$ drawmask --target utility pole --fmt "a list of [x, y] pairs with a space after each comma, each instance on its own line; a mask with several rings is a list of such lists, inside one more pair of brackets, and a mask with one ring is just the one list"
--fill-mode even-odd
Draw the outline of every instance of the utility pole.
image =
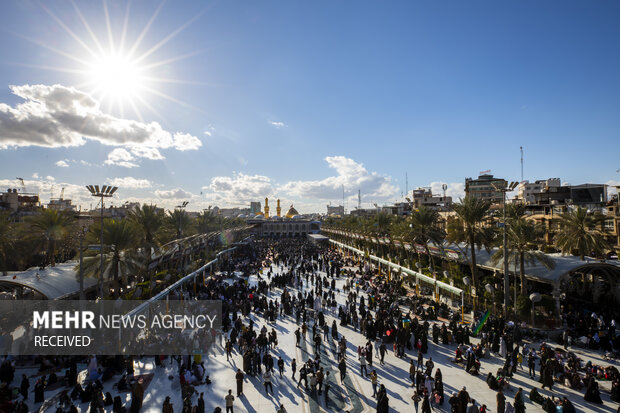
[[358, 189], [358, 209], [361, 209], [361, 191], [362, 190]]

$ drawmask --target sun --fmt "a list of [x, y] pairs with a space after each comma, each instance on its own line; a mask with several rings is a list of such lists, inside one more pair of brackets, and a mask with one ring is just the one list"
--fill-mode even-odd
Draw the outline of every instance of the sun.
[[87, 70], [88, 83], [92, 85], [95, 93], [106, 97], [119, 103], [128, 103], [133, 100], [139, 98], [141, 93], [146, 85], [145, 69], [138, 64], [136, 60], [131, 60], [129, 57], [114, 53], [108, 53], [95, 57]]
[[68, 52], [49, 45], [46, 41], [26, 39], [67, 59], [71, 62], [66, 66], [30, 65], [34, 67], [77, 75], [76, 82], [71, 85], [90, 94], [106, 108], [107, 112], [125, 117], [125, 110], [132, 111], [140, 121], [145, 121], [141, 108], [145, 108], [158, 118], [164, 118], [152, 103], [155, 98], [161, 98], [190, 109], [200, 111], [200, 109], [173, 97], [164, 92], [163, 84], [186, 84], [205, 85], [193, 80], [181, 80], [160, 75], [163, 69], [167, 75], [171, 70], [172, 64], [203, 53], [206, 49], [193, 50], [187, 53], [174, 56], [155, 59], [155, 53], [197, 20], [207, 11], [206, 7], [177, 28], [152, 45], [148, 35], [149, 31], [166, 1], [161, 2], [137, 36], [129, 40], [128, 36], [130, 23], [130, 1], [128, 1], [124, 13], [118, 21], [122, 21], [122, 27], [112, 22], [108, 8], [108, 0], [103, 0], [103, 18], [108, 34], [95, 32], [76, 3], [72, 2], [76, 15], [83, 24], [82, 32], [76, 32], [79, 28], [65, 22], [41, 1], [40, 5], [50, 16], [75, 42], [77, 51]]

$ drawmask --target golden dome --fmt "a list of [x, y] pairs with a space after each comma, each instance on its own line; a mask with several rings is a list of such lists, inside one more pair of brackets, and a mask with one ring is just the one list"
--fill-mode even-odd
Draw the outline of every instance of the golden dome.
[[288, 211], [285, 216], [287, 218], [292, 218], [295, 216], [300, 215], [298, 211], [291, 205], [290, 209]]

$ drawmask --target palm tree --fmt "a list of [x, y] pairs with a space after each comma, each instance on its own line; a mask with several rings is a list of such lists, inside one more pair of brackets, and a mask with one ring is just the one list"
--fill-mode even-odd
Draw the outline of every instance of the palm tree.
[[525, 204], [517, 203], [510, 203], [506, 205], [506, 217], [507, 221], [519, 219], [525, 217], [526, 213], [526, 208]]
[[[142, 263], [135, 251], [135, 248], [138, 241], [137, 231], [131, 221], [125, 220], [106, 219], [104, 222], [103, 235], [103, 241], [106, 247], [107, 251], [100, 252], [85, 258], [83, 262], [85, 276], [95, 277], [99, 276], [101, 272], [100, 263], [102, 252], [104, 260], [103, 271], [104, 279], [111, 279], [114, 284], [115, 296], [118, 296], [120, 291], [120, 278], [124, 279], [126, 285], [126, 279], [127, 275], [135, 272], [142, 267]], [[94, 224], [86, 238], [92, 243], [97, 243], [100, 235], [100, 224]], [[79, 265], [75, 268], [79, 273]]]
[[411, 215], [411, 231], [412, 241], [423, 244], [434, 270], [435, 267], [433, 258], [430, 252], [428, 245], [429, 242], [433, 242], [437, 247], [442, 245], [446, 235], [439, 225], [439, 213], [425, 206], [422, 206], [418, 209], [413, 211]]
[[169, 232], [172, 233], [176, 233], [176, 239], [188, 236], [192, 225], [192, 221], [189, 215], [185, 210], [181, 209], [176, 209], [173, 211], [169, 211], [166, 217], [165, 222]]
[[160, 244], [159, 237], [164, 221], [164, 214], [163, 210], [154, 205], [143, 204], [141, 207], [137, 206], [129, 211], [129, 215], [128, 217], [140, 234], [140, 244], [145, 255], [149, 257], [153, 248], [157, 248]]
[[50, 263], [52, 267], [55, 266], [58, 246], [67, 236], [70, 232], [74, 223], [74, 216], [51, 209], [45, 209], [40, 214], [28, 219], [28, 223], [31, 231], [31, 236], [41, 241], [46, 252], [46, 264]]
[[[366, 221], [365, 226], [365, 230], [370, 236], [378, 239], [384, 236], [389, 234], [391, 225], [391, 216], [384, 212], [380, 212], [373, 216], [373, 217]], [[380, 252], [379, 255], [383, 255], [383, 244], [379, 243], [376, 246]]]
[[555, 246], [560, 249], [563, 255], [575, 252], [579, 255], [582, 262], [587, 254], [603, 255], [609, 248], [602, 231], [596, 228], [599, 223], [604, 219], [602, 215], [590, 213], [587, 209], [579, 207], [570, 211], [560, 215], [560, 231], [555, 238]]
[[472, 283], [478, 292], [478, 276], [475, 249], [479, 250], [484, 246], [487, 250], [492, 243], [495, 233], [493, 227], [485, 226], [484, 223], [490, 210], [490, 202], [467, 195], [466, 197], [453, 205], [454, 210], [457, 215], [457, 219], [453, 220], [449, 223], [447, 239], [455, 244], [466, 243], [466, 249], [471, 249], [471, 254], [470, 267], [472, 275]]
[[220, 223], [217, 216], [212, 214], [210, 211], [205, 211], [197, 217], [197, 227], [198, 233], [205, 234], [210, 232], [216, 230], [220, 229]]
[[[542, 252], [535, 249], [535, 245], [540, 239], [545, 230], [539, 225], [524, 218], [507, 220], [507, 237], [508, 243], [507, 256], [508, 262], [514, 262], [516, 270], [516, 262], [519, 262], [521, 287], [520, 291], [522, 295], [527, 294], [527, 290], [525, 274], [525, 264], [532, 265], [539, 261], [546, 269], [551, 269], [555, 267], [555, 262], [547, 255]], [[491, 261], [494, 265], [503, 259], [505, 254], [502, 247], [491, 257]]]
[[2, 271], [3, 275], [6, 275], [8, 268], [7, 257], [13, 252], [14, 242], [13, 232], [14, 230], [9, 220], [9, 213], [0, 213], [0, 268]]

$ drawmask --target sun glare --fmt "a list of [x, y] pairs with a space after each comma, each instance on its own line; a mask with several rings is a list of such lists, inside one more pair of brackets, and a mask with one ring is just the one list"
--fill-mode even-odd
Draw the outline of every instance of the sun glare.
[[[189, 58], [203, 52], [202, 50], [157, 60], [153, 60], [155, 53], [190, 25], [200, 18], [207, 9], [196, 14], [186, 22], [150, 47], [142, 48], [142, 44], [147, 42], [149, 31], [165, 2], [160, 3], [138, 36], [129, 44], [127, 37], [129, 18], [130, 2], [127, 3], [119, 36], [115, 36], [107, 4], [108, 0], [103, 0], [103, 13], [107, 30], [108, 45], [104, 44], [105, 33], [95, 33], [76, 3], [72, 2], [75, 12], [83, 24], [85, 33], [77, 33], [42, 2], [40, 5], [61, 28], [83, 49], [84, 55], [67, 52], [51, 46], [46, 42], [30, 39], [34, 43], [72, 61], [73, 66], [63, 67], [37, 66], [44, 69], [79, 74], [81, 82], [73, 85], [77, 88], [85, 90], [107, 107], [108, 112], [117, 111], [123, 116], [126, 109], [130, 109], [142, 120], [141, 106], [160, 118], [161, 115], [150, 102], [153, 95], [195, 110], [200, 110], [163, 92], [161, 85], [168, 83], [191, 84], [196, 82], [175, 79], [157, 75], [157, 68], [165, 67], [168, 73], [171, 63]], [[73, 65], [78, 62], [78, 68]]]
[[125, 56], [112, 54], [103, 55], [94, 60], [89, 71], [90, 82], [98, 92], [109, 97], [114, 100], [120, 101], [139, 97], [139, 93], [144, 85], [143, 72], [136, 62], [131, 60]]

